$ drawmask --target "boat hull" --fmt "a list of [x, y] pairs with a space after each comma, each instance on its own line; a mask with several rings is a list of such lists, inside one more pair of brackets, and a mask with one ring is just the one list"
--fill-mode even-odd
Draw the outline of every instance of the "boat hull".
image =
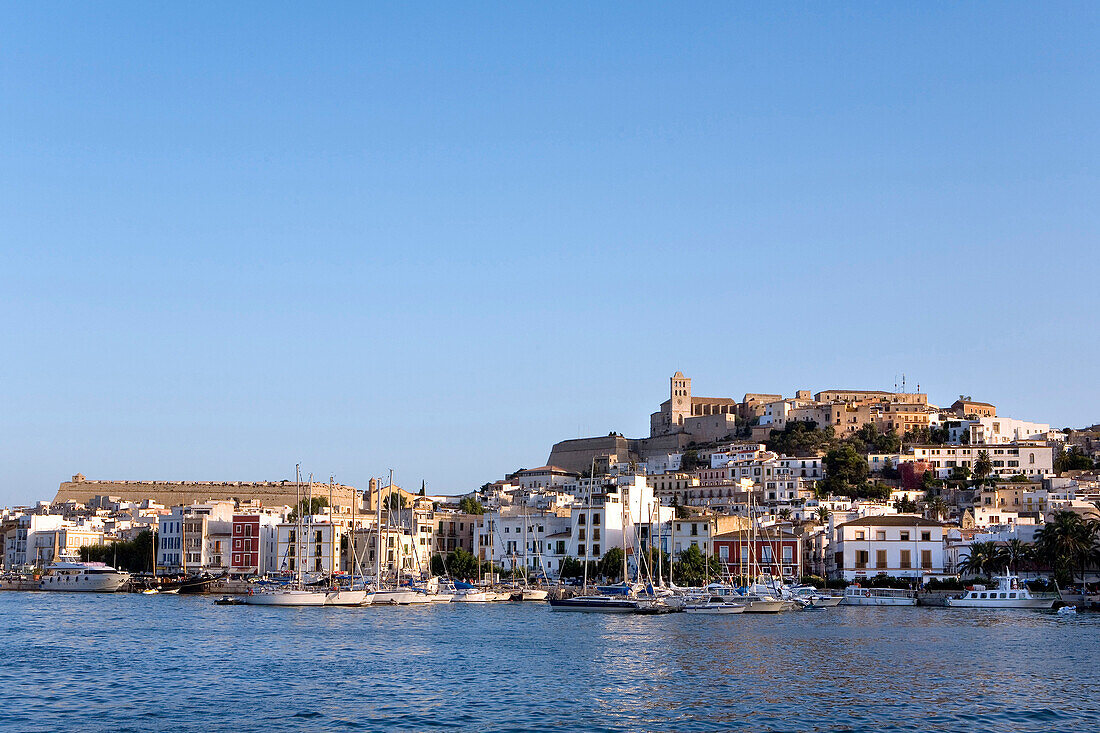
[[746, 602], [745, 613], [778, 613], [788, 609], [787, 602], [780, 600], [755, 600]]
[[1008, 599], [956, 599], [950, 598], [945, 601], [946, 606], [956, 608], [1012, 609], [1052, 609], [1056, 599], [1052, 598]]
[[365, 589], [360, 590], [344, 589], [326, 593], [326, 605], [339, 606], [358, 606], [371, 605], [373, 598], [373, 594], [368, 593]]
[[850, 596], [843, 599], [843, 605], [860, 606], [913, 606], [917, 605], [917, 598], [895, 597], [867, 596]]
[[404, 589], [386, 589], [375, 592], [372, 605], [410, 605], [429, 602], [425, 599], [425, 594], [412, 590]]
[[521, 596], [523, 601], [546, 601], [548, 598], [548, 593], [546, 590], [536, 589], [524, 589]]
[[569, 599], [549, 600], [551, 609], [557, 611], [566, 611], [608, 613], [634, 613], [639, 607], [637, 602], [625, 599], [612, 599], [602, 600], [579, 598], [571, 598]]
[[100, 573], [93, 575], [67, 576], [47, 576], [42, 578], [39, 585], [39, 589], [44, 591], [65, 592], [92, 592], [107, 593], [119, 591], [129, 579], [129, 573]]
[[474, 591], [472, 592], [462, 592], [456, 593], [452, 599], [453, 603], [488, 603], [490, 600], [488, 593], [481, 591]]
[[288, 590], [280, 590], [268, 593], [257, 593], [246, 597], [247, 605], [280, 606], [292, 607], [297, 606], [324, 606], [328, 596], [324, 591]]
[[747, 609], [743, 606], [735, 606], [731, 605], [725, 606], [707, 606], [693, 607], [689, 605], [683, 608], [684, 612], [691, 614], [700, 614], [727, 615], [744, 613]]

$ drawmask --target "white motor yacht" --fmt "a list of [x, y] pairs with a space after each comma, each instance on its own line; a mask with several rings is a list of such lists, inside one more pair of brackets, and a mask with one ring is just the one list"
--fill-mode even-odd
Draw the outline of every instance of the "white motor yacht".
[[130, 578], [130, 573], [116, 569], [103, 563], [85, 562], [58, 562], [50, 565], [41, 578], [39, 589], [47, 591], [90, 592], [117, 592]]
[[697, 601], [684, 604], [683, 609], [686, 613], [701, 614], [735, 614], [742, 613], [746, 610], [746, 606], [742, 604], [734, 602], [731, 597], [715, 596], [710, 596], [704, 601]]
[[1051, 609], [1058, 597], [1055, 593], [1033, 593], [1014, 574], [993, 577], [997, 584], [996, 589], [987, 589], [983, 586], [977, 586], [956, 597], [946, 599], [945, 603], [948, 607], [963, 608], [1018, 609]]

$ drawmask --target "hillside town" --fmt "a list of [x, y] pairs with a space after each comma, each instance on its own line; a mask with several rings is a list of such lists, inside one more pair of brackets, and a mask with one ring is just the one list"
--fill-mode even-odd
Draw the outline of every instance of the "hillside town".
[[[1056, 579], [1064, 585], [1098, 580], [1097, 524], [1100, 513], [1100, 426], [1073, 430], [998, 414], [996, 405], [962, 395], [949, 406], [934, 406], [921, 391], [799, 390], [792, 396], [750, 393], [739, 399], [697, 397], [689, 379], [678, 371], [669, 380], [668, 397], [651, 416], [649, 436], [631, 439], [617, 433], [556, 443], [545, 466], [518, 469], [460, 495], [432, 495], [424, 485], [412, 492], [385, 479], [371, 479], [364, 488], [313, 479], [249, 482], [97, 481], [76, 473], [50, 501], [2, 510], [3, 568], [9, 578], [41, 571], [53, 563], [97, 559], [156, 576], [201, 576], [241, 581], [298, 572], [333, 577], [367, 567], [389, 577], [474, 576], [487, 572], [551, 583], [574, 580], [589, 568], [610, 581], [675, 566], [687, 556], [704, 558], [704, 578], [746, 578], [765, 570], [795, 583], [807, 579], [830, 584], [889, 582], [919, 587], [1012, 570], [1022, 577]], [[1083, 540], [1078, 551], [1054, 551], [1054, 528], [1069, 523]]]

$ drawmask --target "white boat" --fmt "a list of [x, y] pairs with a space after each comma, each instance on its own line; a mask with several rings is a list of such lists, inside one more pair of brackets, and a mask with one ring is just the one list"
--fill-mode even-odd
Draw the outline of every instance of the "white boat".
[[489, 595], [486, 591], [478, 589], [462, 589], [457, 591], [452, 599], [453, 603], [486, 603], [490, 601]]
[[996, 589], [987, 589], [982, 586], [977, 586], [956, 597], [946, 599], [945, 604], [950, 607], [961, 608], [1017, 609], [1051, 609], [1058, 598], [1056, 594], [1040, 594], [1032, 593], [1025, 584], [1020, 582], [1018, 577], [1011, 574], [992, 578], [998, 583]]
[[800, 606], [804, 608], [825, 608], [838, 606], [845, 598], [840, 595], [834, 595], [823, 593], [813, 586], [794, 586], [790, 588], [791, 598]]
[[280, 606], [325, 606], [328, 594], [323, 590], [315, 590], [292, 588], [279, 588], [277, 589], [266, 589], [254, 592], [245, 597], [245, 603], [249, 605]]
[[85, 592], [117, 592], [130, 578], [130, 573], [116, 569], [103, 563], [85, 562], [58, 562], [50, 565], [40, 580], [39, 589], [46, 591]]
[[372, 605], [374, 594], [365, 589], [337, 588], [339, 589], [327, 591], [325, 605], [340, 606], [361, 606]]
[[523, 601], [546, 601], [548, 598], [548, 591], [543, 589], [533, 588], [524, 588], [521, 595]]
[[700, 614], [734, 614], [743, 613], [746, 609], [745, 605], [733, 602], [729, 597], [715, 596], [711, 596], [704, 601], [687, 603], [683, 606], [683, 610], [687, 613]]
[[878, 606], [915, 606], [917, 602], [916, 594], [913, 590], [882, 588], [869, 588], [854, 586], [850, 586], [845, 589], [843, 605]]
[[429, 602], [426, 595], [410, 588], [405, 587], [401, 588], [383, 588], [374, 592], [373, 605], [411, 605]]

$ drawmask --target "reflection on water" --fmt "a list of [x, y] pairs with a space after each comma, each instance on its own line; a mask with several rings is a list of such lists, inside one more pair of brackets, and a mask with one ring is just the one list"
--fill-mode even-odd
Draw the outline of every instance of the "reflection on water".
[[553, 613], [546, 607], [517, 604], [360, 609], [217, 607], [199, 596], [79, 595], [0, 592], [0, 685], [6, 694], [5, 727], [15, 730], [216, 730], [259, 731], [336, 729], [389, 730], [471, 729], [641, 730], [1006, 730], [1100, 729], [1100, 702], [1091, 692], [1099, 649], [1100, 616], [1059, 617], [1049, 613], [907, 608], [841, 608], [812, 613], [710, 617], [679, 615], [654, 617]]

